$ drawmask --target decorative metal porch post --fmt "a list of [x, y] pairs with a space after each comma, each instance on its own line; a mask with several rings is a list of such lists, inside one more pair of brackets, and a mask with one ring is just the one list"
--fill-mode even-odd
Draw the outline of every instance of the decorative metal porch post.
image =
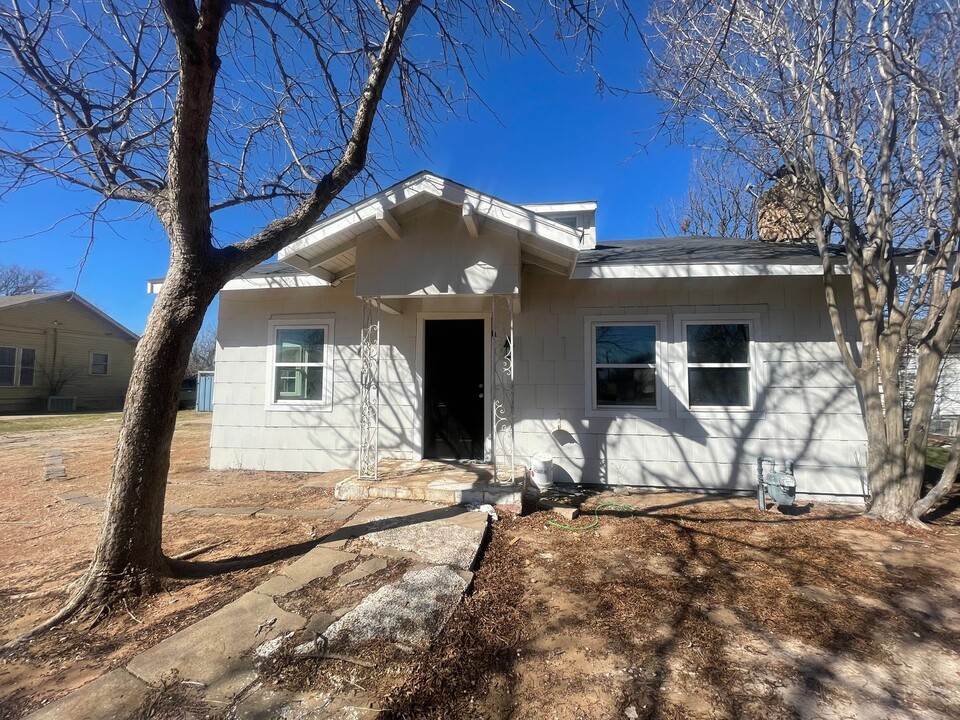
[[377, 479], [379, 455], [378, 433], [379, 429], [379, 366], [380, 344], [380, 307], [379, 298], [362, 297], [362, 322], [360, 344], [361, 369], [360, 378], [360, 411], [358, 476], [362, 479]]
[[514, 480], [515, 466], [514, 409], [514, 299], [512, 295], [497, 295], [492, 298], [492, 313], [491, 364], [493, 376], [492, 420], [491, 424], [492, 440], [491, 458], [494, 468], [494, 481], [500, 483], [508, 483]]

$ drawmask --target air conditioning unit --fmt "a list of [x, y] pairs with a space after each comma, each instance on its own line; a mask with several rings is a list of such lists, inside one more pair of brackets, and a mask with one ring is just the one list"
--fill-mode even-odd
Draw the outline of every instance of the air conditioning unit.
[[47, 400], [47, 412], [74, 412], [76, 409], [76, 397], [60, 396], [50, 396]]

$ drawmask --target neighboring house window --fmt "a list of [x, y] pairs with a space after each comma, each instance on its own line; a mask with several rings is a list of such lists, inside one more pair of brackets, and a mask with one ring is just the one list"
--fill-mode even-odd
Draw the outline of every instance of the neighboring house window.
[[687, 384], [689, 408], [751, 408], [753, 394], [751, 384], [751, 324], [747, 322], [707, 321], [692, 321], [684, 324], [684, 335], [686, 347]]
[[19, 385], [23, 387], [31, 387], [34, 385], [36, 360], [36, 349], [22, 348], [21, 351], [19, 377]]
[[16, 361], [18, 348], [4, 346], [0, 348], [0, 386], [14, 386], [16, 375]]
[[90, 369], [90, 375], [108, 375], [109, 367], [109, 354], [101, 352], [91, 352]]
[[11, 387], [16, 386], [29, 387], [34, 386], [36, 358], [36, 350], [29, 348], [21, 348], [10, 346], [1, 346], [0, 351], [0, 387]]
[[332, 322], [314, 322], [294, 325], [272, 325], [271, 381], [272, 387], [270, 396], [273, 404], [297, 404], [326, 405], [330, 404]]
[[592, 363], [593, 409], [624, 408], [658, 409], [657, 378], [657, 325], [650, 323], [610, 321], [592, 322]]

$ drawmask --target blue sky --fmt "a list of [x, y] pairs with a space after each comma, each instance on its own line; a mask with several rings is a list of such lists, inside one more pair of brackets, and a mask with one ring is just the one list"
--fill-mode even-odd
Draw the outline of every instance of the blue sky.
[[[649, 142], [658, 119], [658, 102], [644, 95], [598, 95], [594, 76], [577, 72], [571, 59], [560, 60], [560, 72], [533, 50], [510, 56], [490, 54], [473, 86], [497, 117], [475, 102], [470, 109], [470, 118], [451, 117], [438, 124], [419, 151], [400, 144], [396, 149], [396, 170], [379, 181], [384, 186], [424, 168], [517, 203], [591, 199], [598, 201], [598, 232], [600, 240], [657, 236], [656, 208], [686, 193], [691, 151], [660, 141]], [[116, 206], [110, 223], [101, 223], [76, 290], [136, 333], [142, 331], [153, 299], [145, 293], [147, 279], [165, 274], [169, 250], [157, 221], [120, 219], [130, 208]], [[49, 184], [8, 195], [0, 205], [0, 263], [42, 268], [58, 277], [64, 289], [73, 289], [89, 239], [89, 228], [76, 217], [56, 222], [80, 210], [90, 210], [98, 199], [91, 194], [68, 192]], [[601, 64], [616, 84], [637, 88], [644, 60], [641, 43], [624, 41], [613, 32], [605, 42]], [[231, 219], [230, 233], [239, 234], [255, 230], [259, 216], [248, 212]]]

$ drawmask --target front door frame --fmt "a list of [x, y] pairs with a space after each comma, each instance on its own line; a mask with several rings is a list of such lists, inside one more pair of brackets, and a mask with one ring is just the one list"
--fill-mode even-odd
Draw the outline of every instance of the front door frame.
[[483, 327], [483, 458], [478, 458], [486, 462], [491, 462], [490, 451], [492, 446], [491, 429], [491, 412], [492, 392], [490, 359], [491, 355], [491, 312], [454, 311], [450, 312], [417, 312], [417, 339], [416, 372], [418, 388], [417, 397], [418, 406], [415, 417], [417, 426], [416, 431], [419, 436], [419, 456], [421, 460], [425, 459], [425, 446], [426, 442], [425, 431], [425, 414], [427, 410], [425, 400], [425, 321], [433, 320], [483, 319]]

